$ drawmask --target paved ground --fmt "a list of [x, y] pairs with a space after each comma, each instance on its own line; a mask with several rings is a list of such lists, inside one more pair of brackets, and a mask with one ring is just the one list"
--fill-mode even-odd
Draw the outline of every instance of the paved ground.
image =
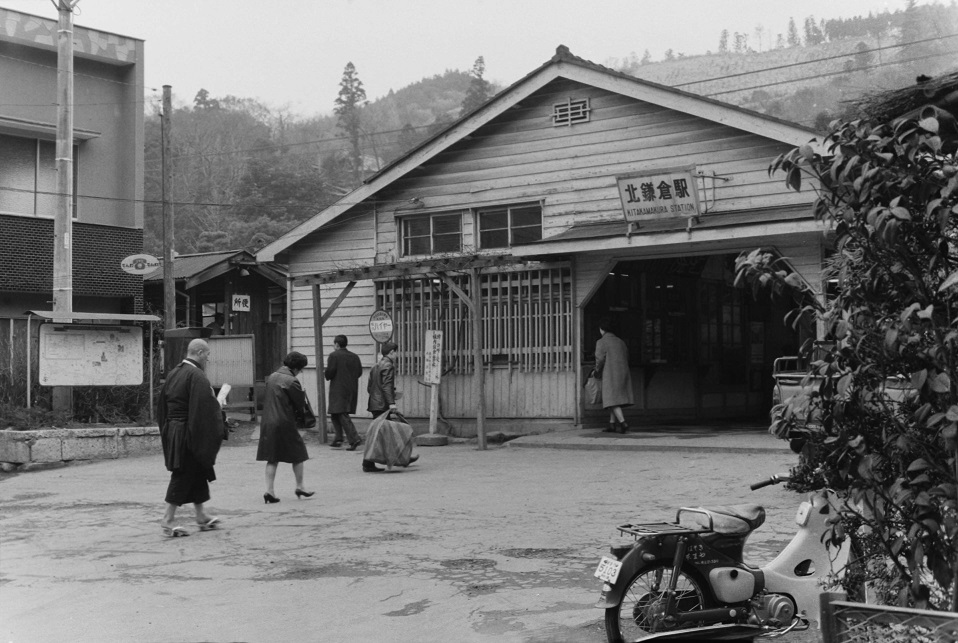
[[[789, 538], [797, 498], [778, 486], [749, 493], [747, 483], [788, 468], [794, 456], [766, 434], [753, 432], [638, 434], [620, 438], [587, 431], [527, 437], [480, 452], [472, 443], [420, 449], [421, 463], [389, 474], [361, 474], [361, 453], [335, 450], [308, 438], [307, 485], [318, 492], [311, 500], [295, 500], [291, 470], [284, 465], [276, 481], [280, 504], [263, 505], [263, 464], [255, 461], [255, 445], [242, 430], [221, 452], [209, 510], [223, 519], [225, 529], [200, 534], [191, 523], [190, 507], [180, 509], [181, 524], [191, 526], [190, 538], [161, 539], [158, 525], [167, 478], [161, 456], [146, 456], [0, 477], [0, 641], [303, 641], [604, 642], [602, 613], [592, 607], [599, 590], [592, 573], [617, 523], [636, 518], [671, 520], [677, 505], [758, 501], [767, 507], [770, 517], [748, 548], [754, 563], [769, 559]], [[551, 440], [556, 448], [536, 448]]]

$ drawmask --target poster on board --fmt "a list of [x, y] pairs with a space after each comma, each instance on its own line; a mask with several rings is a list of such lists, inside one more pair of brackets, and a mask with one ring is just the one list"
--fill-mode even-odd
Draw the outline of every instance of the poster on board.
[[138, 326], [101, 326], [45, 323], [39, 327], [39, 383], [45, 386], [101, 386], [138, 385], [143, 382], [143, 349], [142, 328]]

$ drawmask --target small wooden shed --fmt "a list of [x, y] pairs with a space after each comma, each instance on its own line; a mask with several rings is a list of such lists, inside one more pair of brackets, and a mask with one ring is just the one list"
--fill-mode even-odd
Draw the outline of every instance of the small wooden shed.
[[[253, 255], [245, 249], [180, 255], [174, 259], [174, 277], [176, 292], [176, 318], [178, 327], [205, 327], [214, 323], [218, 315], [222, 315], [223, 323], [214, 333], [228, 335], [253, 335], [255, 339], [255, 371], [257, 381], [262, 381], [280, 364], [286, 352], [287, 282], [285, 266], [274, 263], [257, 263]], [[144, 277], [144, 297], [147, 309], [161, 315], [163, 308], [163, 265]]]

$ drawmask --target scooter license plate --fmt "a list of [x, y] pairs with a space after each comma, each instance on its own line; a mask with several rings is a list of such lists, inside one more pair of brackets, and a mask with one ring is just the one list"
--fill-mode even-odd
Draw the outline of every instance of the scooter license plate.
[[618, 576], [622, 566], [621, 562], [603, 555], [593, 576], [603, 581], [611, 584], [615, 582]]

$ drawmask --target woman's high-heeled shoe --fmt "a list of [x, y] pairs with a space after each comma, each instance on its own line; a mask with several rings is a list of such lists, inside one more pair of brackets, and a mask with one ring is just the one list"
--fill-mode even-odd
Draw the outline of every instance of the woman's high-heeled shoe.
[[609, 422], [608, 428], [604, 429], [603, 432], [615, 433], [618, 432], [618, 423], [616, 422]]
[[308, 492], [303, 490], [297, 489], [295, 491], [295, 495], [299, 498], [304, 497], [308, 498], [314, 495], [316, 493], [314, 492]]
[[629, 425], [625, 422], [619, 422], [618, 424], [617, 422], [618, 433], [623, 434], [627, 433], [629, 429]]
[[264, 493], [263, 497], [264, 499], [264, 503], [269, 504], [276, 503], [280, 502], [280, 499], [274, 496], [269, 493]]

